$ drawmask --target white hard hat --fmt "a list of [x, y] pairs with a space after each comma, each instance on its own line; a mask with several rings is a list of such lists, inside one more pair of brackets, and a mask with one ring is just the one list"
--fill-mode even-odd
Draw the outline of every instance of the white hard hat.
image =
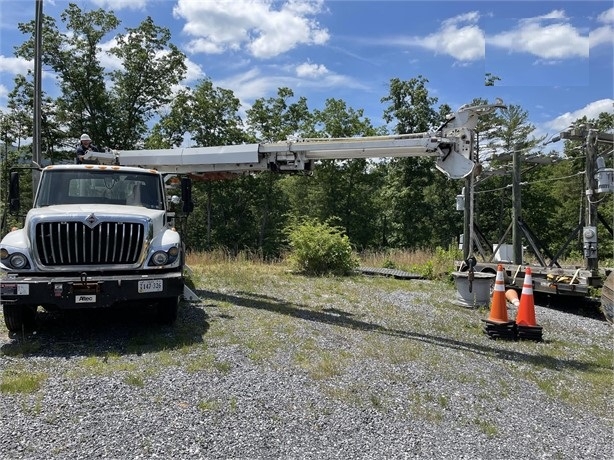
[[91, 139], [88, 134], [82, 134], [80, 138], [81, 141], [88, 140], [86, 141], [91, 141]]

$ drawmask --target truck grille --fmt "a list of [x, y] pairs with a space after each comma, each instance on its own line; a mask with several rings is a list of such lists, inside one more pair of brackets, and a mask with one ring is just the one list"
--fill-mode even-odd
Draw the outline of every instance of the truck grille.
[[103, 222], [91, 229], [82, 222], [44, 222], [36, 224], [36, 245], [39, 258], [42, 264], [47, 266], [70, 265], [115, 264], [133, 264], [137, 262], [144, 243], [144, 231], [143, 224], [138, 223], [112, 222]]

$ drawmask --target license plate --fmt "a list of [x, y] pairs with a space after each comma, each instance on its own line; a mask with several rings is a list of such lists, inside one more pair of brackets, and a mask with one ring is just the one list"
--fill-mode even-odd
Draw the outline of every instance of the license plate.
[[159, 279], [152, 279], [150, 280], [140, 280], [138, 283], [138, 293], [163, 292], [163, 280]]

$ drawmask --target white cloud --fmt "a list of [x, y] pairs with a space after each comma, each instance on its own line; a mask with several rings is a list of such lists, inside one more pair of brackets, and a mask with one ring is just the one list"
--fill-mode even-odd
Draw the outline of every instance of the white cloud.
[[265, 70], [255, 67], [227, 78], [217, 80], [213, 83], [218, 87], [231, 89], [243, 106], [249, 107], [256, 98], [268, 97], [272, 94], [276, 94], [280, 87], [293, 88], [296, 95], [300, 97], [302, 89], [310, 89], [327, 93], [336, 88], [354, 89], [358, 91], [364, 91], [369, 89], [363, 84], [349, 77], [332, 73], [327, 70], [323, 73], [324, 66], [314, 65], [311, 69], [321, 73], [315, 79], [313, 74], [307, 75], [295, 76], [287, 72], [293, 71], [298, 75], [298, 68], [290, 68], [280, 69], [276, 67], [272, 67]]
[[595, 29], [590, 31], [589, 38], [591, 48], [592, 47], [599, 46], [597, 45], [608, 43], [612, 44], [614, 41], [614, 27], [610, 25], [606, 25]]
[[597, 22], [605, 24], [591, 31], [589, 36], [590, 38], [590, 46], [593, 47], [606, 43], [612, 44], [614, 41], [614, 7], [613, 7], [601, 13], [597, 18]]
[[105, 9], [109, 9], [117, 11], [125, 9], [136, 10], [144, 10], [149, 0], [92, 0], [92, 3], [101, 8]]
[[396, 40], [397, 44], [407, 46], [418, 46], [433, 51], [438, 54], [446, 54], [453, 57], [459, 61], [468, 62], [483, 59], [485, 54], [485, 45], [484, 34], [477, 24], [480, 17], [479, 13], [475, 12], [471, 12], [453, 17], [443, 21], [442, 25], [438, 31], [423, 37], [419, 37], [401, 38]]
[[97, 57], [100, 62], [102, 67], [107, 71], [111, 71], [120, 70], [123, 68], [121, 61], [118, 57], [109, 53], [110, 49], [117, 46], [117, 42], [114, 38], [110, 40], [99, 44], [100, 52], [98, 52]]
[[567, 19], [567, 17], [564, 11], [565, 10], [554, 10], [546, 14], [522, 20], [521, 22], [532, 22], [537, 21], [543, 19]]
[[485, 43], [514, 52], [529, 53], [539, 58], [536, 63], [554, 64], [558, 60], [573, 58], [587, 58], [589, 54], [589, 47], [612, 42], [614, 35], [614, 7], [598, 15], [597, 21], [606, 24], [591, 31], [590, 37], [569, 23], [569, 19], [564, 10], [553, 10], [543, 15], [520, 20], [515, 28], [486, 37], [477, 24], [481, 17], [478, 12], [470, 12], [444, 20], [438, 31], [423, 37], [397, 38], [391, 43], [404, 46], [418, 46], [442, 54], [450, 55], [458, 60], [457, 65], [465, 65], [469, 62], [482, 59], [485, 55]]
[[7, 57], [0, 54], [0, 72], [7, 73], [14, 75], [21, 74], [26, 75], [28, 70], [34, 70], [34, 65], [33, 61], [29, 61], [22, 58], [14, 57]]
[[329, 38], [328, 30], [322, 28], [312, 17], [321, 12], [323, 8], [323, 0], [289, 0], [275, 10], [273, 2], [253, 0], [211, 1], [198, 2], [187, 0], [179, 0], [173, 10], [174, 17], [187, 20], [182, 31], [193, 38], [188, 45], [190, 52], [219, 53], [230, 51], [246, 50], [252, 55], [259, 58], [270, 58], [286, 52], [301, 44], [316, 45], [324, 44]]
[[613, 7], [609, 9], [600, 14], [597, 19], [600, 22], [605, 23], [614, 24], [614, 7]]
[[589, 119], [594, 119], [598, 117], [600, 113], [604, 112], [613, 113], [614, 111], [614, 99], [608, 98], [591, 102], [582, 108], [575, 111], [562, 114], [549, 122], [545, 123], [546, 127], [558, 132], [563, 131], [569, 127], [576, 120], [585, 116]]
[[290, 79], [286, 77], [269, 74], [263, 74], [258, 68], [253, 68], [245, 72], [237, 74], [227, 78], [216, 81], [216, 86], [232, 89], [234, 95], [242, 101], [242, 105], [246, 101], [251, 101], [269, 94], [275, 93], [276, 89], [280, 87], [290, 86]]
[[574, 27], [567, 23], [564, 11], [554, 10], [546, 15], [521, 20], [516, 28], [487, 37], [486, 41], [490, 45], [506, 49], [515, 52], [529, 53], [543, 59], [549, 60], [556, 59], [564, 59], [580, 57], [585, 58], [589, 56], [589, 36], [584, 36]]
[[300, 64], [296, 68], [296, 75], [301, 78], [316, 78], [325, 75], [329, 73], [328, 69], [322, 64], [314, 64], [308, 62]]
[[227, 51], [225, 47], [219, 44], [213, 42], [207, 39], [201, 38], [196, 38], [198, 39], [191, 40], [188, 45], [187, 48], [188, 51], [194, 53], [217, 54], [221, 54]]
[[195, 62], [188, 58], [186, 58], [185, 63], [187, 68], [186, 75], [183, 82], [192, 82], [197, 81], [203, 79], [206, 75], [201, 65]]

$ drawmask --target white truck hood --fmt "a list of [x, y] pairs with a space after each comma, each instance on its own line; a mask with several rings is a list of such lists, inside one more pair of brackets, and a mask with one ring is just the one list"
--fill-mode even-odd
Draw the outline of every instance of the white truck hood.
[[164, 225], [165, 211], [157, 209], [150, 209], [140, 206], [97, 204], [66, 204], [64, 205], [55, 205], [31, 209], [28, 213], [26, 224], [26, 228], [29, 220], [36, 217], [44, 219], [52, 218], [55, 216], [62, 216], [67, 220], [73, 220], [81, 216], [86, 217], [92, 214], [101, 219], [105, 219], [111, 216], [121, 216], [142, 217], [149, 218], [156, 229], [160, 229]]

